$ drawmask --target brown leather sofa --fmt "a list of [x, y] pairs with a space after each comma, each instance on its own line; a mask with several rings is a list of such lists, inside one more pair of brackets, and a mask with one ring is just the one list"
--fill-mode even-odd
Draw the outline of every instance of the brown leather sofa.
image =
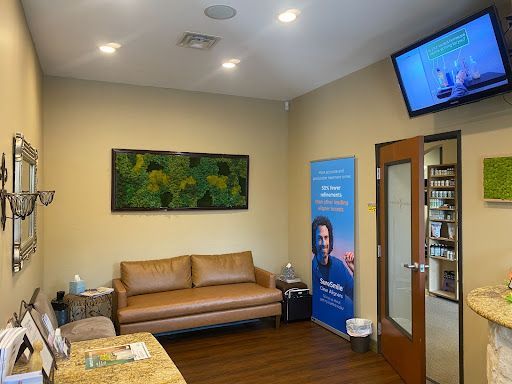
[[218, 255], [190, 255], [158, 260], [121, 262], [121, 278], [113, 280], [116, 320], [120, 334], [140, 332], [162, 333], [266, 317], [275, 317], [276, 327], [279, 327], [282, 295], [275, 287], [275, 275], [262, 269], [254, 267], [251, 251], [238, 253]]

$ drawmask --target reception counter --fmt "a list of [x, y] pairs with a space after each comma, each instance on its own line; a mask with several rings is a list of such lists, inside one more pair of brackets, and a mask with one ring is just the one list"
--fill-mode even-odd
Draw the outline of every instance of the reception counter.
[[[180, 372], [167, 353], [151, 333], [138, 333], [126, 335], [71, 343], [71, 354], [70, 359], [58, 361], [58, 369], [54, 372], [54, 384], [183, 384], [187, 384]], [[127, 344], [144, 341], [151, 357], [147, 359], [121, 364], [92, 369], [85, 369], [85, 351], [94, 349]], [[28, 366], [16, 364], [13, 373], [26, 373]]]
[[489, 384], [499, 384], [512, 383], [512, 303], [508, 302], [505, 298], [512, 291], [503, 285], [478, 288], [470, 292], [467, 297], [468, 306], [475, 312], [489, 321], [489, 342], [487, 348], [487, 379]]

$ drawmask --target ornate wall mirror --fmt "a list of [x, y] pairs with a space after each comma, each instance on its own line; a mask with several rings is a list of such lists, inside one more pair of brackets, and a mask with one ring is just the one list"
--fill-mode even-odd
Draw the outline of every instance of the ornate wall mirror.
[[[38, 152], [26, 141], [22, 133], [16, 133], [14, 140], [14, 155], [13, 192], [17, 193], [24, 192], [29, 192], [33, 193], [37, 192], [37, 166]], [[16, 217], [13, 218], [13, 272], [19, 272], [23, 267], [24, 261], [29, 259], [32, 253], [36, 251], [37, 242], [36, 221], [36, 208], [35, 210], [23, 220]]]

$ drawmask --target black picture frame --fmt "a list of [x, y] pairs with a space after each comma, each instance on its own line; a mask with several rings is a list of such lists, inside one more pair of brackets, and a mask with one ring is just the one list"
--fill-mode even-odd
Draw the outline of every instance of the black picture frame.
[[130, 149], [112, 149], [111, 212], [134, 211], [178, 211], [201, 210], [248, 210], [249, 196], [249, 155], [200, 153]]
[[44, 358], [42, 355], [43, 361], [43, 374], [48, 382], [53, 382], [54, 371], [57, 369], [56, 358], [53, 350], [48, 341], [48, 337], [44, 331], [40, 328], [40, 324], [35, 321], [32, 311], [35, 311], [31, 305], [27, 305], [26, 310], [20, 318], [20, 325], [27, 329], [27, 333], [24, 339], [25, 345], [31, 353], [34, 351], [33, 345], [35, 340], [31, 340], [30, 330], [33, 330], [35, 336], [42, 340], [43, 348], [42, 353], [46, 353], [51, 359], [51, 365], [49, 371], [44, 367]]

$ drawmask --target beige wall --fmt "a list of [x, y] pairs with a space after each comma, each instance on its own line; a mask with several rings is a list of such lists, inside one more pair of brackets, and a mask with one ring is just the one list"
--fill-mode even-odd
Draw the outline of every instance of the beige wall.
[[[39, 224], [39, 250], [23, 271], [13, 277], [11, 269], [12, 224], [8, 220], [6, 232], [0, 232], [0, 293], [0, 320], [4, 319], [42, 282], [43, 258], [44, 253], [45, 288], [52, 294], [57, 289], [67, 289], [67, 283], [74, 273], [81, 273], [90, 286], [109, 284], [111, 278], [118, 275], [118, 263], [122, 260], [159, 258], [195, 252], [207, 253], [252, 249], [256, 264], [276, 272], [290, 257], [300, 275], [310, 280], [309, 160], [353, 155], [357, 157], [356, 314], [376, 321], [375, 215], [367, 211], [367, 204], [375, 201], [374, 144], [424, 134], [462, 129], [464, 288], [463, 297], [474, 287], [501, 282], [511, 265], [512, 250], [507, 238], [510, 226], [511, 204], [485, 204], [481, 198], [481, 155], [510, 153], [512, 134], [512, 109], [499, 98], [412, 120], [408, 119], [390, 62], [383, 61], [293, 100], [288, 122], [281, 103], [224, 96], [53, 78], [46, 78], [44, 86], [44, 144], [40, 124], [40, 72], [19, 2], [14, 0], [3, 0], [0, 6], [0, 126], [2, 150], [6, 152], [8, 168], [12, 169], [12, 135], [20, 130], [42, 153], [39, 172], [40, 186], [57, 189], [55, 203], [39, 212], [46, 231]], [[250, 181], [250, 207], [248, 211], [124, 214], [110, 212], [110, 151], [113, 147], [249, 154], [251, 158]], [[484, 383], [485, 367], [486, 322], [464, 307], [466, 383]]]
[[[356, 315], [376, 320], [376, 215], [368, 212], [367, 203], [376, 201], [375, 186], [375, 144], [414, 136], [457, 130], [462, 130], [463, 226], [464, 287], [463, 298], [471, 289], [481, 286], [501, 283], [512, 264], [512, 248], [510, 241], [511, 204], [486, 204], [481, 199], [481, 155], [510, 153], [512, 138], [512, 108], [499, 97], [432, 115], [409, 120], [390, 60], [385, 60], [307, 94], [292, 101], [289, 119], [289, 155], [288, 162], [289, 180], [289, 252], [298, 272], [310, 282], [310, 231], [309, 164], [311, 160], [355, 155], [357, 174], [356, 231]], [[464, 339], [465, 379], [468, 384], [485, 382], [486, 321], [476, 315], [464, 305]]]
[[[441, 148], [442, 154], [442, 164], [448, 164], [457, 163], [457, 139], [450, 139], [448, 140], [437, 141], [433, 142], [424, 144], [424, 149], [425, 153], [424, 160], [424, 166], [427, 166], [427, 162], [428, 151], [432, 148]], [[428, 165], [438, 165], [437, 159], [436, 161], [429, 163]], [[425, 178], [427, 178], [427, 169], [425, 169]]]
[[[282, 103], [244, 98], [57, 78], [45, 78], [44, 83], [45, 167], [48, 185], [56, 189], [55, 201], [47, 210], [44, 224], [47, 229], [45, 236], [45, 288], [52, 293], [57, 289], [65, 289], [75, 273], [79, 273], [90, 287], [110, 284], [112, 277], [119, 276], [119, 262], [124, 260], [155, 259], [194, 253], [219, 253], [252, 249], [255, 264], [276, 272], [287, 262], [287, 117]], [[112, 213], [110, 209], [111, 169], [111, 148], [145, 149], [250, 155], [249, 209], [237, 211], [145, 213]]]
[[[42, 153], [41, 94], [41, 74], [31, 37], [27, 29], [23, 12], [20, 2], [16, 0], [1, 0], [0, 5], [0, 143], [0, 153], [5, 152], [9, 178], [7, 184], [7, 190], [12, 192], [12, 174], [13, 166], [12, 157], [13, 137], [16, 132], [21, 132], [25, 134], [27, 140]], [[12, 270], [12, 220], [8, 219], [5, 231], [0, 231], [0, 329], [14, 311], [18, 311], [19, 303], [22, 299], [29, 299], [35, 287], [42, 285], [43, 258], [41, 250], [42, 228], [39, 224], [40, 248], [20, 273], [13, 275]], [[39, 187], [43, 186], [43, 173], [40, 168], [38, 175], [39, 179]], [[39, 210], [38, 223], [42, 223], [42, 210]]]

